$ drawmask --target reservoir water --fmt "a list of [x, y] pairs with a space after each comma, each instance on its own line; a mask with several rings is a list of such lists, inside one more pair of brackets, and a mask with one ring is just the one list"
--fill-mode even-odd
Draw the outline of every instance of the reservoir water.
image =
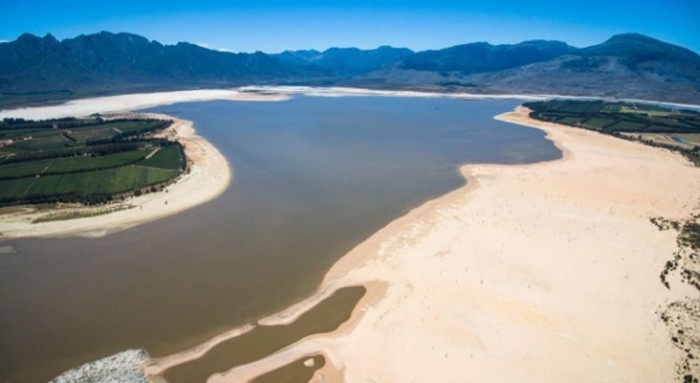
[[493, 120], [493, 116], [513, 109], [519, 101], [477, 101], [375, 97], [322, 98], [298, 97], [282, 102], [266, 103], [222, 101], [178, 104], [149, 110], [194, 121], [196, 130], [216, 145], [233, 167], [233, 182], [220, 198], [180, 214], [98, 239], [28, 239], [0, 242], [0, 246], [14, 246], [15, 254], [0, 254], [0, 382], [44, 382], [72, 367], [130, 348], [144, 348], [154, 357], [185, 349], [230, 328], [267, 316], [311, 294], [332, 264], [354, 246], [413, 207], [465, 184], [457, 168], [463, 163], [531, 163], [559, 158], [561, 154], [539, 131]]

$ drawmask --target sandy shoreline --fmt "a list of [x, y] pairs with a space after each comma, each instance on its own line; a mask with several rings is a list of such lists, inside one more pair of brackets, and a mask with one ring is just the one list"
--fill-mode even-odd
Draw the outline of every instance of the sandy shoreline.
[[[172, 215], [214, 199], [225, 191], [231, 180], [232, 170], [226, 159], [213, 144], [197, 134], [191, 122], [164, 115], [150, 114], [153, 118], [173, 119], [175, 123], [168, 130], [168, 135], [184, 143], [186, 156], [191, 163], [190, 172], [181, 176], [177, 181], [166, 188], [167, 192], [158, 192], [130, 198], [122, 203], [111, 204], [107, 207], [125, 207], [123, 210], [97, 216], [51, 222], [31, 223], [35, 219], [47, 213], [27, 209], [0, 216], [0, 240], [23, 237], [46, 237], [69, 236], [97, 237]], [[287, 96], [250, 94], [232, 90], [200, 90], [115, 96], [72, 101], [61, 105], [0, 111], [0, 118], [11, 117], [42, 119], [88, 115], [94, 113], [124, 113], [133, 110], [179, 102], [217, 100], [252, 101], [275, 101], [286, 100]], [[77, 207], [69, 210], [88, 212], [106, 208]]]
[[57, 118], [75, 116], [84, 116], [96, 113], [118, 113], [183, 102], [222, 100], [241, 101], [280, 101], [288, 99], [287, 96], [276, 94], [259, 94], [234, 90], [213, 89], [209, 90], [198, 90], [129, 94], [73, 100], [60, 105], [19, 108], [4, 110], [0, 110], [0, 119], [10, 117], [16, 118], [39, 119]]
[[[648, 219], [659, 216], [680, 220], [697, 211], [700, 198], [700, 171], [677, 154], [583, 130], [530, 120], [523, 107], [515, 112], [499, 115], [498, 119], [541, 129], [565, 154], [562, 160], [530, 165], [466, 165], [461, 169], [469, 185], [428, 202], [388, 225], [343, 257], [328, 273], [317, 295], [276, 316], [264, 319], [265, 324], [288, 322], [341, 286], [366, 285], [373, 301], [359, 305], [349, 323], [333, 333], [312, 336], [269, 357], [211, 377], [210, 381], [227, 382], [257, 376], [301, 357], [322, 353], [328, 362], [317, 372], [313, 381], [382, 382], [427, 381], [561, 382], [650, 382], [675, 381], [679, 355], [656, 311], [670, 301], [696, 292], [678, 283], [670, 292], [660, 283], [659, 274], [676, 249], [676, 232], [658, 230]], [[375, 286], [387, 286], [385, 293]]]

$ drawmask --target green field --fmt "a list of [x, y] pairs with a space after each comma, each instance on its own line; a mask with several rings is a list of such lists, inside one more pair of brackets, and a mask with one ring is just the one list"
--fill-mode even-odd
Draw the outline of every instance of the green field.
[[182, 150], [176, 146], [169, 147], [163, 148], [159, 150], [149, 158], [139, 163], [139, 165], [166, 169], [176, 169], [181, 168], [184, 160]]
[[127, 165], [143, 159], [154, 149], [140, 149], [136, 150], [106, 155], [98, 157], [86, 156], [69, 157], [14, 163], [0, 166], [0, 180], [56, 174], [69, 173], [93, 170], [107, 169]]
[[654, 105], [623, 102], [562, 100], [551, 100], [549, 101], [526, 103], [525, 106], [532, 110], [530, 117], [540, 120], [589, 129], [643, 142], [650, 145], [663, 147], [678, 151], [682, 153], [696, 164], [700, 164], [700, 141], [696, 138], [700, 136], [700, 112], [666, 108]]
[[542, 120], [577, 126], [610, 133], [631, 132], [656, 133], [700, 133], [700, 113], [692, 111], [668, 109], [653, 105], [622, 102], [559, 100], [551, 100], [549, 101], [526, 103], [525, 106], [532, 110], [531, 117]]
[[152, 133], [158, 132], [168, 127], [172, 122], [148, 119], [103, 121], [99, 118], [85, 119], [67, 119], [42, 121], [4, 120], [0, 124], [0, 205], [53, 202], [71, 202], [94, 203], [107, 201], [118, 195], [134, 193], [169, 182], [180, 175], [185, 170], [186, 162], [180, 143], [152, 137]]
[[609, 118], [602, 118], [597, 117], [586, 120], [583, 123], [584, 125], [589, 126], [596, 129], [604, 129], [604, 128], [617, 122], [617, 120]]

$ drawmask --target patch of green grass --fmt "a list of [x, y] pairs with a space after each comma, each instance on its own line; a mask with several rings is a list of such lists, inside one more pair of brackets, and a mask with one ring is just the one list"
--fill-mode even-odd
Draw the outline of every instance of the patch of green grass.
[[583, 123], [584, 118], [578, 117], [564, 117], [566, 118], [562, 118], [557, 121], [558, 122], [570, 125], [578, 125]]
[[589, 126], [595, 129], [601, 130], [607, 126], [612, 124], [616, 122], [618, 120], [607, 118], [592, 118], [583, 123], [587, 126]]
[[610, 131], [627, 132], [635, 132], [644, 131], [645, 124], [637, 122], [629, 121], [625, 120], [621, 120], [616, 123], [608, 127]]
[[146, 156], [152, 149], [141, 149], [131, 151], [116, 153], [98, 157], [87, 156], [69, 157], [25, 162], [13, 163], [4, 165], [0, 165], [0, 179], [10, 179], [15, 178], [30, 177], [38, 175], [47, 175], [68, 173], [93, 170], [105, 169], [122, 166], [136, 162], [146, 157]]
[[92, 129], [86, 128], [74, 129], [70, 130], [70, 135], [80, 141], [84, 142], [90, 140], [98, 140], [111, 138], [115, 136], [120, 133], [120, 132], [112, 128], [107, 129], [101, 127]]
[[145, 157], [149, 153], [150, 149], [144, 148], [144, 149], [108, 154], [103, 156], [82, 158], [83, 157], [63, 158], [53, 160], [48, 170], [48, 174], [56, 174], [90, 170], [105, 169], [122, 166], [136, 162]]
[[49, 167], [51, 160], [45, 160], [43, 161], [38, 161], [14, 163], [4, 165], [0, 165], [0, 179], [10, 179], [34, 176], [40, 174]]
[[20, 129], [4, 130], [0, 130], [0, 139], [14, 139], [12, 140], [20, 139], [24, 137], [32, 137], [39, 138], [43, 137], [61, 135], [60, 131], [52, 129], [37, 129], [30, 128], [26, 129]]
[[639, 114], [656, 117], [665, 117], [673, 114], [675, 112], [668, 110], [657, 109], [650, 107], [642, 107], [635, 105], [634, 106], [630, 105], [625, 105], [618, 109], [620, 113]]
[[125, 191], [134, 190], [166, 181], [178, 175], [180, 171], [168, 169], [164, 169], [134, 165], [133, 165], [112, 170], [110, 174], [105, 175], [108, 180], [107, 188], [110, 192], [117, 193]]
[[163, 169], [133, 165], [99, 171], [43, 176], [32, 180], [34, 181], [23, 195], [25, 197], [37, 197], [66, 194], [74, 194], [84, 196], [107, 194], [115, 194], [137, 190], [155, 184], [164, 182], [179, 174], [176, 170]]
[[34, 178], [22, 178], [24, 179], [12, 180], [8, 180], [0, 181], [0, 201], [10, 199], [16, 197], [23, 196], [35, 180]]
[[0, 120], [0, 137], [16, 141], [1, 148], [0, 165], [0, 205], [30, 203], [73, 202], [93, 203], [109, 201], [114, 195], [133, 192], [138, 193], [143, 189], [168, 182], [183, 172], [185, 159], [179, 146], [162, 138], [156, 138], [149, 134], [170, 126], [170, 121], [141, 119], [103, 121], [99, 118], [78, 119], [68, 118], [56, 120], [36, 121], [13, 119]]
[[6, 148], [18, 148], [35, 151], [42, 151], [60, 149], [65, 148], [65, 146], [73, 144], [74, 143], [61, 134], [54, 134], [38, 137], [34, 137], [20, 141], [14, 143], [5, 147]]
[[139, 162], [138, 165], [143, 166], [167, 169], [183, 169], [183, 160], [182, 153], [179, 147], [175, 146], [171, 146], [162, 148], [159, 150], [149, 158]]

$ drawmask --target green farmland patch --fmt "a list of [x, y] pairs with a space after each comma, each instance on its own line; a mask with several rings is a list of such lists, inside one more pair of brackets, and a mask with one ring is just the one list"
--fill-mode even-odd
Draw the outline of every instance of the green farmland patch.
[[0, 122], [0, 194], [0, 205], [11, 205], [31, 203], [66, 202], [98, 203], [107, 201], [118, 195], [138, 193], [145, 189], [170, 182], [184, 172], [186, 161], [180, 144], [163, 138], [156, 138], [152, 136], [171, 125], [171, 121], [148, 119], [103, 120], [98, 117], [85, 119], [65, 119], [38, 121], [11, 119]]
[[0, 165], [0, 179], [7, 179], [27, 177], [31, 177], [39, 175], [45, 175], [69, 173], [112, 168], [126, 165], [134, 163], [145, 158], [150, 151], [148, 148], [95, 157], [89, 156], [70, 157], [42, 160], [5, 164], [7, 165]]
[[601, 130], [608, 126], [613, 124], [617, 122], [617, 120], [609, 118], [604, 118], [597, 117], [586, 120], [584, 124], [595, 129]]
[[640, 141], [646, 144], [666, 148], [680, 152], [695, 164], [700, 166], [700, 146], [693, 144], [698, 142], [684, 137], [693, 137], [700, 134], [700, 113], [696, 111], [675, 109], [641, 103], [567, 100], [552, 100], [548, 101], [526, 103], [525, 106], [531, 109], [530, 117], [538, 120], [551, 121], [567, 125], [589, 129], [622, 137], [627, 139]]
[[562, 100], [549, 100], [551, 101], [533, 102], [524, 105], [532, 110], [531, 117], [546, 121], [554, 121], [565, 124], [579, 126], [595, 130], [605, 130], [610, 132], [669, 133], [700, 133], [700, 113], [687, 110], [676, 110], [664, 108], [655, 105], [621, 102]]
[[138, 163], [139, 165], [167, 169], [182, 169], [184, 166], [184, 159], [180, 147], [176, 146], [172, 146], [170, 147], [162, 148], [156, 152], [149, 158]]

